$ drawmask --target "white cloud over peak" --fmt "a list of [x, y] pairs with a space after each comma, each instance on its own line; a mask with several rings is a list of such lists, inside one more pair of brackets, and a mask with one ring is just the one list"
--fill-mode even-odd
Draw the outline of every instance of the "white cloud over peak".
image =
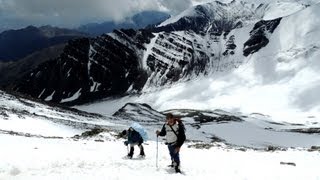
[[191, 6], [192, 5], [191, 0], [116, 0], [118, 1], [110, 0], [57, 0], [53, 1], [49, 0], [30, 0], [26, 1], [16, 0], [0, 0], [0, 26], [4, 28], [19, 28], [30, 25], [48, 25], [46, 24], [65, 27], [76, 27], [82, 24], [93, 22], [101, 22], [111, 20], [120, 21], [127, 17], [144, 10], [158, 10], [162, 11], [165, 10], [173, 13], [177, 13]]

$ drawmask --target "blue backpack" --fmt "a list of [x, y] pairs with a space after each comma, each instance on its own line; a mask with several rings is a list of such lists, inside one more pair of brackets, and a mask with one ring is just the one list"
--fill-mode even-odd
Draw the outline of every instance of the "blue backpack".
[[146, 131], [145, 128], [144, 128], [139, 124], [135, 122], [133, 123], [132, 123], [130, 127], [131, 127], [140, 134], [144, 141], [147, 141], [148, 140], [148, 136]]

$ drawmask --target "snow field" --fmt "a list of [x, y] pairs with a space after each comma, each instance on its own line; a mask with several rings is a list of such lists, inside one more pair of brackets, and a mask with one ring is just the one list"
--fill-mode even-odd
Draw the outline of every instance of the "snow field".
[[[170, 160], [167, 148], [162, 142], [159, 142], [158, 157], [158, 168], [156, 168], [156, 142], [150, 141], [144, 144], [146, 154], [146, 158], [141, 160], [136, 158], [140, 150], [136, 146], [134, 156], [132, 160], [122, 158], [127, 154], [127, 149], [122, 140], [121, 141], [113, 139], [102, 142], [98, 142], [91, 140], [82, 140], [76, 141], [69, 139], [59, 139], [54, 140], [50, 139], [30, 138], [4, 135], [0, 135], [1, 142], [6, 145], [1, 147], [0, 160], [0, 180], [39, 179], [56, 179], [67, 180], [75, 179], [79, 180], [84, 179], [139, 179], [144, 178], [151, 179], [187, 179], [204, 178], [229, 180], [242, 179], [240, 180], [279, 179], [305, 179], [312, 180], [320, 179], [318, 168], [320, 165], [320, 156], [319, 152], [309, 152], [301, 150], [292, 150], [285, 151], [267, 152], [248, 150], [244, 152], [239, 150], [230, 149], [226, 149], [222, 147], [213, 147], [209, 149], [202, 149], [188, 148], [188, 144], [184, 145], [181, 150], [181, 168], [185, 173], [184, 175], [168, 172]], [[296, 166], [286, 165], [281, 165], [280, 162], [291, 162], [296, 164]]]

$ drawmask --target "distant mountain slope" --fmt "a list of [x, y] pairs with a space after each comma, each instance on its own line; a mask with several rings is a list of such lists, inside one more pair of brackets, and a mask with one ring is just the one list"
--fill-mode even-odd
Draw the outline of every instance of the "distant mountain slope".
[[[197, 26], [198, 20], [187, 18], [189, 26], [183, 26], [186, 30], [176, 31], [169, 25], [142, 30], [117, 30], [112, 33], [102, 35], [95, 38], [86, 38], [70, 41], [59, 58], [43, 64], [20, 80], [10, 86], [16, 91], [31, 95], [40, 99], [60, 103], [79, 104], [96, 100], [106, 97], [148, 92], [154, 89], [169, 86], [177, 82], [183, 82], [203, 77], [216, 77], [228, 75], [245, 63], [255, 61], [260, 62], [262, 58], [252, 59], [259, 56], [270, 57], [269, 63], [278, 55], [292, 48], [287, 46], [297, 44], [311, 53], [318, 53], [318, 28], [317, 19], [319, 4], [314, 5], [287, 17], [270, 20], [259, 20], [255, 14], [256, 6], [250, 11], [249, 6], [243, 7], [242, 3], [233, 2], [226, 4], [216, 2], [202, 5], [196, 8], [202, 17], [225, 17], [215, 15], [213, 10], [218, 9], [222, 12], [230, 8], [237, 10], [235, 14], [228, 16], [223, 21], [213, 18], [205, 18], [200, 22], [205, 26]], [[274, 77], [272, 73], [266, 72], [265, 77]], [[240, 20], [245, 26], [234, 26]], [[259, 72], [263, 73], [267, 70], [262, 68]], [[302, 36], [294, 36], [298, 31]], [[308, 38], [308, 42], [304, 42], [304, 38]], [[306, 24], [302, 28], [301, 24]], [[215, 26], [206, 26], [211, 24]], [[239, 18], [231, 18], [239, 16]]]
[[64, 43], [71, 39], [79, 37], [86, 36], [86, 34], [82, 33], [72, 30], [59, 28], [48, 26], [43, 26], [38, 28], [33, 26], [29, 26], [23, 29], [15, 30], [11, 30], [5, 31], [0, 34], [0, 61], [15, 61], [24, 57], [36, 51], [49, 47], [53, 45]]
[[34, 69], [40, 64], [49, 60], [52, 59], [59, 57], [61, 53], [62, 53], [65, 46], [65, 44], [58, 44], [35, 52], [27, 56], [26, 57], [16, 61], [4, 62], [0, 62], [0, 86], [4, 86], [16, 81]]
[[83, 32], [87, 33], [91, 35], [96, 36], [100, 35], [104, 33], [109, 33], [116, 29], [131, 29], [129, 28], [136, 29], [144, 28], [147, 26], [157, 24], [169, 18], [169, 16], [167, 13], [155, 11], [144, 11], [134, 15], [131, 17], [126, 19], [122, 22], [107, 21], [102, 23], [92, 23], [80, 26], [77, 30]]

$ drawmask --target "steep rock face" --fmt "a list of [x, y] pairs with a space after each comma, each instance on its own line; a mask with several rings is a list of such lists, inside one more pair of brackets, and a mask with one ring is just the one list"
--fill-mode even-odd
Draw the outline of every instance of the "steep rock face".
[[[67, 44], [63, 52], [59, 58], [52, 60], [46, 62], [40, 65], [34, 70], [29, 74], [23, 77], [24, 78], [13, 88], [19, 92], [43, 99], [48, 101], [59, 102], [62, 93], [75, 93], [78, 89], [78, 87], [84, 85], [84, 74], [83, 70], [85, 67], [84, 62], [85, 62], [89, 47], [89, 39], [85, 38], [71, 41]], [[69, 76], [70, 74], [68, 67], [72, 67], [78, 70], [74, 72], [74, 76]]]
[[203, 33], [198, 34], [192, 31], [177, 31], [175, 32], [163, 32], [157, 33], [154, 39], [152, 40], [153, 44], [148, 45], [147, 50], [148, 53], [145, 56], [146, 68], [149, 75], [145, 87], [154, 86], [160, 86], [178, 81], [183, 81], [188, 80], [200, 75], [207, 75], [219, 71], [224, 71], [238, 67], [241, 62], [242, 61], [234, 57], [235, 54], [241, 52], [241, 47], [237, 47], [235, 40], [236, 38], [234, 34], [228, 34], [218, 35], [214, 33]]
[[116, 31], [110, 35], [103, 35], [95, 39], [84, 38], [70, 41], [59, 58], [47, 62], [41, 65], [31, 73], [24, 77], [13, 89], [19, 92], [48, 101], [60, 103], [67, 103], [71, 101], [74, 103], [82, 103], [93, 99], [97, 99], [113, 95], [120, 95], [126, 92], [130, 88], [140, 90], [146, 81], [145, 74], [140, 70], [139, 53], [144, 48], [141, 43], [147, 43], [153, 34], [144, 31], [122, 30], [124, 31]]

